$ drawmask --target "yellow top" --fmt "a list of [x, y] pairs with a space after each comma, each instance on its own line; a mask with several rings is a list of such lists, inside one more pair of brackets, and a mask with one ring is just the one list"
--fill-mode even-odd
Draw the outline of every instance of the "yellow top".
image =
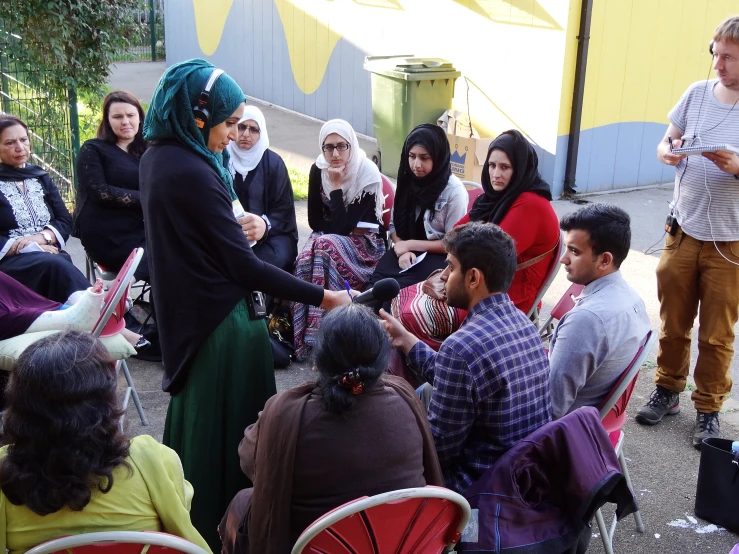
[[[133, 438], [130, 447], [130, 455], [127, 461], [132, 471], [121, 465], [113, 471], [114, 485], [106, 495], [94, 488], [90, 502], [82, 511], [76, 512], [66, 507], [52, 514], [41, 516], [22, 506], [13, 505], [0, 490], [0, 553], [9, 548], [10, 554], [21, 553], [45, 541], [67, 535], [106, 531], [142, 531], [146, 530], [165, 532], [187, 539], [210, 552], [208, 545], [191, 523], [189, 513], [194, 488], [185, 480], [181, 463], [176, 453], [169, 448], [156, 442], [151, 436], [145, 435]], [[7, 454], [7, 445], [0, 450], [0, 464]]]

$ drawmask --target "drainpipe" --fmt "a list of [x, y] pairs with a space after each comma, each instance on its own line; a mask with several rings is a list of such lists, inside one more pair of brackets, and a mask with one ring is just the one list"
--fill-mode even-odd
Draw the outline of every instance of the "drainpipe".
[[583, 100], [584, 96], [585, 82], [593, 0], [582, 0], [579, 33], [577, 37], [578, 43], [570, 124], [570, 130], [568, 140], [564, 184], [564, 196], [571, 196], [575, 194], [577, 161]]

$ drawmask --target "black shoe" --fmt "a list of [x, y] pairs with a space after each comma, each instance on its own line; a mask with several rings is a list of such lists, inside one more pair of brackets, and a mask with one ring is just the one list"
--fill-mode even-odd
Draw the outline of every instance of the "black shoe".
[[646, 405], [639, 409], [635, 419], [638, 423], [646, 425], [654, 425], [660, 422], [665, 415], [675, 415], [680, 412], [679, 399], [679, 393], [671, 391], [661, 386], [657, 385]]
[[134, 346], [134, 348], [138, 355], [143, 353], [151, 346], [151, 342], [144, 337], [142, 335]]
[[720, 433], [719, 411], [709, 413], [699, 412], [697, 414], [693, 435], [693, 446], [700, 451], [703, 439], [715, 437], [719, 437]]

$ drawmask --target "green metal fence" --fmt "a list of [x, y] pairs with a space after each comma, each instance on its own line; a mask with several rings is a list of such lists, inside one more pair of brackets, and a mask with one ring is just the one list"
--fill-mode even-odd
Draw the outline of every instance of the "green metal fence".
[[[24, 66], [18, 61], [9, 56], [6, 46], [8, 40], [22, 40], [19, 36], [5, 31], [0, 21], [0, 112], [14, 115], [20, 118], [28, 125], [32, 152], [31, 162], [40, 166], [47, 170], [59, 189], [62, 197], [71, 209], [75, 197], [74, 174], [74, 161], [76, 153], [74, 149], [73, 127], [70, 123], [70, 97], [59, 98], [52, 97], [48, 92], [48, 87], [44, 87], [47, 72], [41, 67]], [[72, 100], [76, 103], [76, 97], [72, 90]], [[77, 149], [79, 148], [77, 135]]]
[[134, 18], [139, 26], [138, 32], [131, 38], [129, 46], [119, 51], [114, 57], [114, 61], [128, 62], [133, 61], [153, 61], [165, 59], [164, 44], [164, 0], [143, 0], [142, 4], [146, 4], [145, 8], [137, 9], [134, 14]]

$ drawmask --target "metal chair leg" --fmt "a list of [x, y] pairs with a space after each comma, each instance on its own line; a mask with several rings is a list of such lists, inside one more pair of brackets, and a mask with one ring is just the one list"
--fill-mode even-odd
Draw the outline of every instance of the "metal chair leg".
[[128, 368], [125, 360], [121, 360], [120, 365], [125, 377], [133, 399], [135, 405], [139, 415], [142, 425], [148, 426], [148, 422], [142, 407], [132, 379]]
[[[618, 457], [622, 472], [626, 480], [629, 489], [633, 492], [634, 490], [626, 462], [623, 452], [623, 446], [618, 453]], [[645, 532], [645, 527], [643, 521], [641, 517], [637, 502], [637, 511], [633, 514], [636, 524], [637, 530], [640, 534]]]
[[85, 265], [86, 277], [89, 282], [94, 286], [96, 279], [96, 272], [94, 263], [92, 259], [86, 253], [86, 261]]
[[614, 554], [612, 544], [611, 538], [605, 523], [601, 509], [598, 509], [595, 514], [596, 521], [600, 532], [606, 554]]

